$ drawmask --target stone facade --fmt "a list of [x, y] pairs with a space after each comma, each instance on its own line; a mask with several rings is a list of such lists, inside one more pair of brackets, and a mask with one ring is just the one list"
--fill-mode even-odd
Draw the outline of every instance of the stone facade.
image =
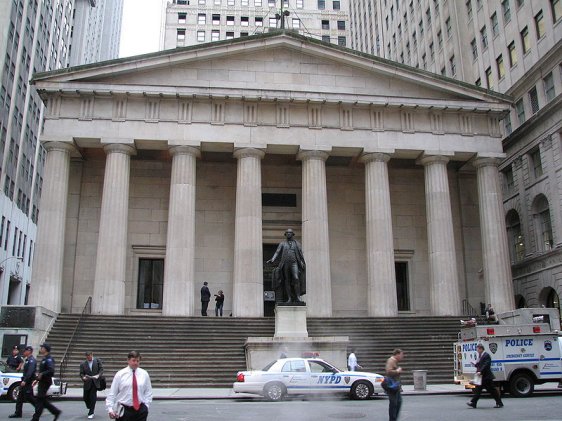
[[[498, 252], [483, 257], [483, 250], [508, 250], [505, 235], [489, 229], [503, 212], [499, 196], [498, 158], [503, 156], [498, 122], [509, 108], [509, 97], [334, 46], [326, 45], [290, 32], [279, 32], [209, 45], [181, 49], [37, 75], [34, 82], [48, 109], [42, 142], [52, 151], [65, 150], [69, 170], [67, 199], [53, 203], [53, 209], [66, 214], [66, 226], [53, 228], [65, 243], [44, 248], [45, 257], [38, 252], [31, 297], [33, 304], [39, 303], [46, 289], [62, 296], [41, 304], [56, 311], [79, 312], [90, 295], [94, 312], [103, 314], [146, 313], [192, 316], [199, 311], [199, 287], [206, 280], [212, 292], [225, 291], [225, 313], [235, 316], [263, 316], [263, 294], [267, 279], [263, 279], [264, 245], [277, 245], [287, 227], [295, 229], [307, 261], [307, 300], [309, 316], [364, 316], [460, 314], [462, 299], [475, 306], [493, 297], [498, 312], [514, 308], [508, 257]], [[49, 253], [58, 253], [62, 246], [64, 264], [45, 275]], [[294, 202], [271, 205], [260, 196], [265, 193], [290, 195]], [[45, 189], [60, 182], [64, 174], [45, 180]]]

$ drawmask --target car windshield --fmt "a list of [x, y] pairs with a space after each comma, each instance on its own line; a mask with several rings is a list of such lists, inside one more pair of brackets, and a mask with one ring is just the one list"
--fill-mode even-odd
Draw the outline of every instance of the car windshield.
[[269, 371], [269, 369], [278, 361], [274, 360], [276, 361], [273, 361], [266, 365], [261, 371]]

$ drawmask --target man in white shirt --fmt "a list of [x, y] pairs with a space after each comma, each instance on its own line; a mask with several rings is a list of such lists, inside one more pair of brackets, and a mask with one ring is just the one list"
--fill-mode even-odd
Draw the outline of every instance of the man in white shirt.
[[351, 350], [351, 352], [348, 357], [348, 366], [350, 371], [356, 371], [357, 368], [362, 369], [362, 366], [359, 365], [357, 359], [356, 354], [355, 356], [354, 350]]
[[140, 354], [136, 351], [130, 351], [127, 358], [128, 366], [117, 372], [113, 379], [110, 391], [107, 396], [106, 401], [106, 406], [110, 419], [116, 419], [120, 421], [145, 421], [148, 416], [148, 410], [152, 400], [152, 390], [150, 378], [147, 372], [143, 369], [139, 367], [141, 358]]

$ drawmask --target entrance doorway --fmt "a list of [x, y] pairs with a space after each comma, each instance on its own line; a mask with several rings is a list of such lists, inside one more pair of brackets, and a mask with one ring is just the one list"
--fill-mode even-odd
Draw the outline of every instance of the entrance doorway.
[[275, 303], [275, 292], [272, 283], [272, 276], [275, 266], [270, 264], [264, 263], [271, 258], [274, 254], [276, 250], [277, 246], [276, 244], [263, 244], [263, 279], [264, 301], [264, 317], [274, 317]]
[[140, 258], [139, 263], [138, 290], [137, 299], [137, 309], [160, 309], [162, 305], [163, 277], [164, 271], [164, 259], [150, 259]]

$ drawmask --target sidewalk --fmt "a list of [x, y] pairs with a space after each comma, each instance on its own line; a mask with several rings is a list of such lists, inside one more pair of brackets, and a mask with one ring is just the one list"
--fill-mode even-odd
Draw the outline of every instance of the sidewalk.
[[[231, 399], [254, 398], [258, 395], [244, 394], [235, 394], [231, 388], [153, 388], [153, 395], [155, 400], [178, 399], [178, 400], [195, 399]], [[414, 390], [414, 385], [403, 385], [403, 395], [433, 395], [456, 394], [466, 394], [471, 393], [462, 386], [454, 384], [438, 384], [427, 386], [426, 390]], [[68, 388], [66, 395], [58, 399], [71, 400], [82, 400], [82, 396], [83, 392], [82, 388]], [[557, 389], [557, 383], [549, 383], [541, 385], [535, 385], [535, 392], [557, 392], [562, 394], [562, 389]], [[108, 390], [98, 393], [98, 399], [104, 399]]]

